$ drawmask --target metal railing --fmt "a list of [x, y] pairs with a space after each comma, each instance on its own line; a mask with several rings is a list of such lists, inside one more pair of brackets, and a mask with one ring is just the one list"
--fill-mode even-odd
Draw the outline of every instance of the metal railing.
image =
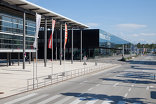
[[42, 76], [37, 78], [27, 79], [27, 91], [36, 89], [46, 86], [54, 84], [65, 81], [66, 80], [67, 80], [81, 76], [91, 73], [96, 72], [103, 70], [107, 68], [111, 68], [113, 66], [107, 66], [107, 67], [104, 65], [100, 65], [102, 66], [98, 66], [86, 67], [84, 65], [84, 68], [72, 70], [64, 72], [54, 74], [50, 75], [52, 74], [44, 76]]

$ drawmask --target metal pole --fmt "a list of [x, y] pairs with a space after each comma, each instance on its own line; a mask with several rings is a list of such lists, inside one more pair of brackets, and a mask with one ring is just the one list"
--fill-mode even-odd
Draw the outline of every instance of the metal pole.
[[56, 61], [57, 59], [57, 42], [58, 44], [57, 39], [57, 30], [56, 33]]
[[80, 46], [80, 50], [81, 52], [80, 53], [81, 57], [80, 61], [82, 61], [82, 29], [79, 31], [81, 31], [81, 35], [80, 38], [81, 36], [80, 42], [81, 40], [80, 44], [81, 42]]
[[124, 43], [123, 45], [122, 56], [123, 59], [124, 57]]
[[[53, 75], [53, 40], [54, 42], [53, 38], [54, 32], [53, 34], [54, 31], [52, 27], [52, 70], [51, 74]], [[53, 22], [53, 19], [52, 20]], [[52, 25], [53, 25], [53, 24], [52, 23]]]
[[34, 88], [35, 82], [34, 81], [35, 75], [34, 62], [36, 60], [33, 60], [33, 90]]
[[37, 42], [36, 47], [36, 81], [37, 79], [37, 69], [38, 57], [38, 37], [36, 41]]
[[46, 62], [47, 64], [47, 18], [45, 18], [45, 22], [44, 33], [45, 33], [44, 36], [45, 34], [44, 43], [44, 67], [48, 66], [47, 65]]
[[11, 53], [9, 53], [9, 66], [11, 66]]
[[20, 53], [18, 53], [18, 65], [19, 67], [20, 57]]
[[[65, 33], [66, 29], [65, 28], [64, 33], [64, 76], [65, 74], [65, 50], [66, 52], [65, 43], [65, 39], [66, 31]], [[66, 26], [66, 23], [65, 24]]]
[[31, 64], [31, 52], [29, 52], [29, 64]]
[[72, 29], [72, 49], [71, 60], [71, 64], [73, 64], [73, 27]]
[[25, 57], [26, 53], [25, 52], [25, 34], [26, 36], [25, 29], [25, 23], [26, 19], [25, 21], [26, 17], [26, 13], [24, 11], [23, 18], [23, 69], [25, 69]]
[[7, 68], [9, 64], [9, 53], [7, 53]]
[[132, 57], [132, 44], [130, 44], [130, 57]]
[[62, 65], [62, 25], [61, 23], [60, 32], [60, 65]]

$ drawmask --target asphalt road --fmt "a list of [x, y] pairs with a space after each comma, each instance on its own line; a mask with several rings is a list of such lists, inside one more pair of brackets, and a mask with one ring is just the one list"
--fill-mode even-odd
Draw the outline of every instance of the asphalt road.
[[33, 91], [18, 95], [3, 99], [0, 100], [0, 104], [156, 104], [156, 79], [155, 81], [154, 76], [156, 73], [156, 56], [148, 55], [150, 56], [145, 56], [139, 57], [131, 61], [124, 63], [126, 62], [121, 62], [122, 66], [110, 69], [100, 72], [84, 76], [70, 80], [51, 86], [46, 87], [35, 91]]

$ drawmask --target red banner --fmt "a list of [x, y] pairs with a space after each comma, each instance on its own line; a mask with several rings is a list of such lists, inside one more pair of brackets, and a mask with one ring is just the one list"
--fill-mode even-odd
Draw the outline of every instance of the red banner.
[[52, 40], [53, 42], [52, 36], [54, 32], [55, 24], [56, 21], [54, 20], [52, 20], [52, 32], [50, 36], [48, 44], [48, 48], [51, 48], [52, 50]]
[[68, 33], [67, 24], [65, 22], [65, 37], [64, 48], [64, 50], [67, 42]]

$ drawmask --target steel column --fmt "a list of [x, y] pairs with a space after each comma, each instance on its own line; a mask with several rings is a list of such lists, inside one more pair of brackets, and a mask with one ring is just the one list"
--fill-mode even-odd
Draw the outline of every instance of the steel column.
[[7, 53], [7, 68], [9, 65], [9, 53]]
[[11, 66], [11, 53], [9, 53], [9, 66]]
[[130, 57], [132, 57], [132, 44], [130, 44]]
[[80, 45], [80, 54], [81, 56], [80, 61], [82, 61], [82, 43], [83, 45], [82, 40], [82, 29], [79, 31], [81, 31], [81, 35], [80, 38], [81, 36], [80, 42], [81, 40]]
[[29, 52], [29, 64], [31, 64], [31, 52]]
[[57, 59], [57, 42], [58, 44], [57, 39], [57, 29], [56, 31], [56, 54], [55, 52], [56, 56], [56, 61]]
[[72, 29], [72, 49], [71, 60], [72, 65], [73, 63], [73, 27]]
[[25, 32], [26, 34], [25, 29], [25, 25], [26, 17], [26, 13], [24, 11], [23, 18], [23, 69], [25, 69], [25, 57], [26, 53], [25, 52]]
[[47, 18], [45, 18], [45, 22], [44, 33], [45, 33], [44, 36], [45, 34], [44, 41], [44, 67], [48, 66], [47, 65]]
[[60, 65], [62, 65], [62, 25], [61, 23], [60, 32]]
[[124, 45], [123, 43], [122, 54], [122, 58], [124, 58]]

